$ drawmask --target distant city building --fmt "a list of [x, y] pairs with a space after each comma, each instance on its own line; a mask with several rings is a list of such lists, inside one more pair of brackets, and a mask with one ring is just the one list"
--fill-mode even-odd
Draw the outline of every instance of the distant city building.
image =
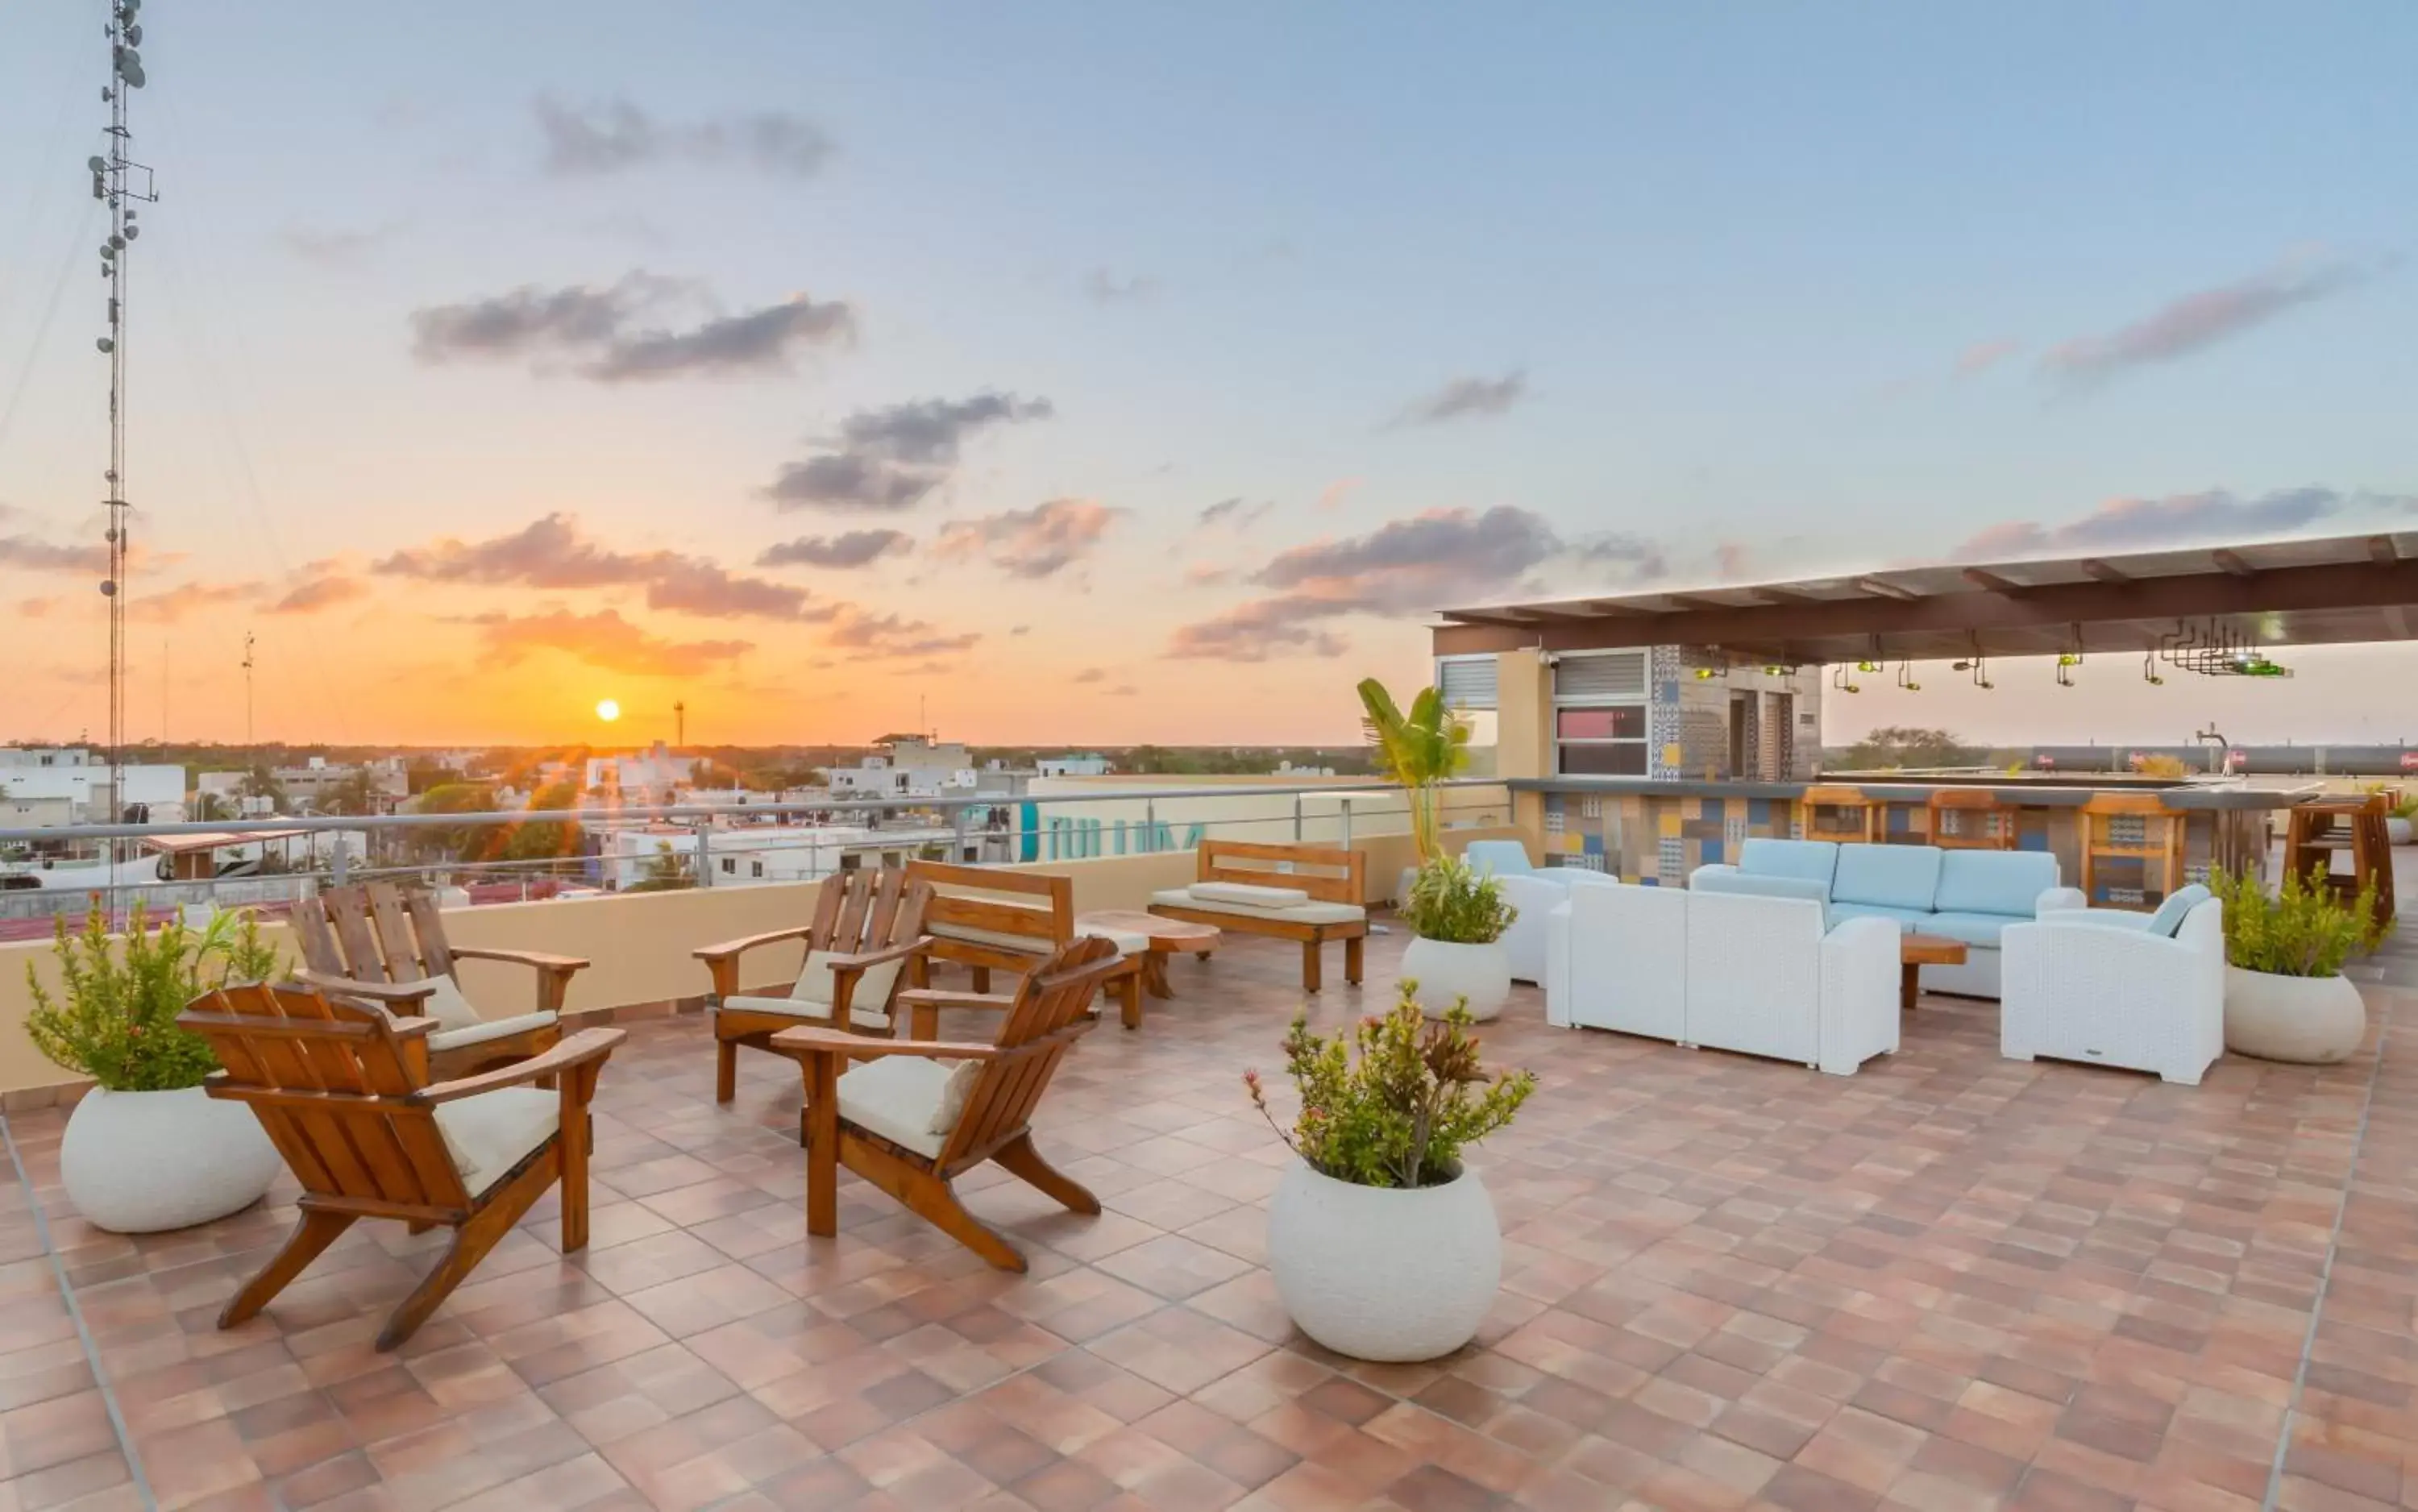
[[1108, 758], [1094, 753], [1085, 754], [1039, 758], [1036, 763], [1037, 774], [1043, 777], [1081, 777], [1109, 775], [1114, 768]]
[[[705, 831], [711, 886], [807, 882], [848, 869], [898, 865], [922, 856], [978, 863], [984, 859], [979, 839], [969, 839], [963, 853], [952, 854], [959, 840], [950, 828], [928, 826], [802, 825], [717, 828]], [[669, 862], [693, 877], [697, 859], [698, 831], [681, 825], [631, 825], [604, 828], [599, 835], [598, 879], [608, 888], [621, 891], [648, 879]]]
[[185, 769], [180, 765], [148, 764], [124, 766], [124, 792], [112, 801], [109, 766], [105, 755], [83, 748], [0, 747], [0, 799], [38, 804], [46, 801], [65, 801], [69, 813], [63, 824], [107, 823], [133, 816], [136, 822], [175, 822], [182, 819], [186, 785]]
[[[833, 799], [971, 797], [983, 790], [985, 778], [1010, 774], [981, 772], [962, 742], [937, 742], [921, 736], [898, 738], [880, 743], [880, 754], [864, 757], [856, 768], [835, 767], [829, 770], [829, 787]], [[1002, 782], [997, 786], [1004, 793], [1009, 786]]]
[[664, 741], [658, 741], [644, 754], [588, 757], [582, 787], [604, 802], [639, 807], [668, 805], [689, 782], [696, 765], [696, 757], [672, 755]]

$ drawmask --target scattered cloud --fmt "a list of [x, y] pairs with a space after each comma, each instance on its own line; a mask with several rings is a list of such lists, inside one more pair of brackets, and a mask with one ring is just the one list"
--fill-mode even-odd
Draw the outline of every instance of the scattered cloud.
[[1155, 296], [1158, 287], [1155, 280], [1132, 275], [1120, 278], [1106, 267], [1094, 267], [1085, 274], [1081, 282], [1082, 293], [1094, 303], [1104, 305], [1146, 301]]
[[1718, 580], [1724, 582], [1735, 582], [1749, 577], [1754, 570], [1752, 549], [1742, 543], [1726, 542], [1715, 544], [1714, 557]]
[[1527, 384], [1524, 371], [1515, 370], [1498, 378], [1465, 376], [1454, 378], [1437, 389], [1410, 403], [1388, 423], [1388, 428], [1430, 425], [1463, 419], [1504, 415], [1527, 396]]
[[367, 597], [372, 589], [357, 577], [329, 573], [307, 577], [268, 606], [267, 612], [272, 614], [312, 614]]
[[1227, 582], [1238, 575], [1239, 569], [1216, 564], [1196, 562], [1186, 566], [1183, 578], [1186, 584], [1196, 586], [1211, 586]]
[[223, 584], [190, 583], [176, 586], [158, 593], [135, 597], [126, 606], [129, 617], [141, 621], [172, 624], [180, 622], [190, 616], [226, 604], [253, 600], [263, 592], [262, 583], [247, 581]]
[[829, 452], [785, 466], [764, 493], [780, 509], [816, 508], [884, 513], [911, 508], [949, 480], [959, 461], [964, 443], [972, 435], [994, 426], [1048, 418], [1055, 412], [1048, 400], [987, 390], [959, 400], [926, 399], [859, 412], [845, 418]]
[[2181, 359], [2257, 327], [2294, 309], [2359, 286], [2382, 269], [2340, 262], [2291, 262], [2239, 281], [2192, 292], [2137, 320], [2107, 333], [2074, 338], [2053, 346], [2041, 359], [2040, 368], [2047, 377], [2069, 386], [2087, 387], [2135, 369]]
[[708, 618], [754, 618], [796, 620], [826, 620], [834, 611], [814, 603], [807, 590], [765, 579], [736, 575], [708, 558], [665, 550], [628, 554], [604, 547], [582, 536], [575, 517], [557, 512], [510, 534], [473, 543], [449, 538], [422, 547], [401, 550], [373, 563], [373, 573], [428, 581], [569, 589], [643, 586], [649, 608]]
[[2398, 495], [2306, 486], [2245, 496], [2222, 489], [2154, 497], [2118, 496], [2087, 513], [2062, 522], [2010, 521], [1991, 525], [1959, 544], [1951, 555], [1952, 560], [1968, 561], [2108, 550], [2154, 549], [2203, 542], [2288, 535], [2320, 523], [2360, 513], [2418, 513], [2418, 495]]
[[1009, 634], [1013, 637], [1021, 637], [1029, 634], [1032, 627], [1028, 624], [1018, 624], [1010, 628]]
[[934, 545], [934, 554], [945, 559], [986, 558], [1013, 577], [1034, 579], [1048, 577], [1089, 556], [1125, 511], [1084, 498], [1066, 497], [1049, 500], [1034, 507], [944, 524]]
[[1083, 669], [1073, 676], [1069, 680], [1076, 684], [1088, 684], [1096, 683], [1106, 680], [1108, 675], [1104, 669], [1095, 666]]
[[1959, 355], [1952, 367], [1951, 375], [1958, 379], [1973, 377], [1990, 370], [2021, 352], [2023, 344], [2011, 340], [1996, 340], [1974, 344]]
[[1366, 481], [1364, 478], [1354, 476], [1335, 480], [1322, 489], [1315, 505], [1320, 511], [1331, 512], [1340, 509], [1352, 494], [1363, 486]]
[[644, 381], [669, 377], [784, 370], [801, 348], [848, 344], [856, 336], [855, 310], [844, 300], [816, 301], [805, 294], [739, 314], [708, 313], [684, 328], [658, 324], [671, 309], [711, 306], [697, 285], [640, 271], [600, 289], [580, 285], [551, 289], [526, 284], [504, 294], [415, 311], [410, 316], [416, 358], [426, 364], [467, 360], [527, 360], [540, 374], [565, 370], [599, 382]]
[[1513, 506], [1495, 506], [1478, 513], [1465, 509], [1437, 510], [1386, 524], [1364, 535], [1319, 541], [1281, 552], [1247, 580], [1273, 592], [1217, 617], [1177, 627], [1167, 653], [1170, 657], [1254, 662], [1288, 654], [1339, 655], [1347, 644], [1329, 625], [1332, 620], [1354, 614], [1416, 615], [1508, 590], [1534, 570], [1554, 561], [1625, 564], [1630, 580], [1659, 576], [1666, 563], [1659, 547], [1634, 537], [1608, 536], [1581, 541], [1565, 538], [1540, 515]]
[[865, 656], [891, 658], [926, 657], [965, 651], [979, 643], [979, 633], [943, 634], [926, 621], [902, 619], [895, 614], [876, 615], [853, 605], [844, 606], [824, 644]]
[[45, 618], [64, 601], [55, 597], [36, 597], [20, 601], [16, 606], [16, 611], [22, 618], [34, 619]]
[[106, 545], [58, 545], [26, 534], [0, 536], [0, 568], [13, 567], [31, 571], [93, 573], [107, 571], [109, 560]]
[[583, 615], [559, 609], [541, 614], [517, 617], [497, 613], [480, 615], [467, 620], [482, 633], [484, 661], [497, 664], [515, 664], [539, 649], [562, 652], [593, 666], [632, 676], [687, 677], [712, 670], [754, 650], [753, 643], [742, 640], [675, 641], [650, 634], [611, 609]]
[[1129, 697], [1138, 695], [1140, 691], [1137, 686], [1130, 684], [1122, 684], [1108, 690], [1108, 695], [1117, 697]]
[[390, 221], [361, 229], [318, 229], [296, 226], [287, 228], [280, 237], [288, 252], [301, 261], [329, 271], [355, 269], [370, 262], [378, 249], [401, 231], [402, 222]]
[[670, 163], [707, 167], [742, 166], [779, 176], [804, 178], [819, 174], [834, 156], [835, 145], [819, 126], [801, 115], [781, 112], [742, 113], [686, 122], [664, 121], [620, 95], [574, 106], [543, 95], [534, 103], [547, 172], [561, 176], [599, 176]]
[[1238, 531], [1271, 512], [1275, 507], [1273, 501], [1249, 502], [1240, 496], [1231, 496], [1203, 507], [1196, 517], [1196, 527], [1207, 528], [1223, 525]]
[[836, 535], [803, 537], [770, 546], [756, 558], [755, 565], [766, 568], [799, 565], [835, 569], [852, 569], [867, 566], [887, 556], [910, 554], [913, 548], [913, 538], [904, 531], [887, 528], [845, 531]]

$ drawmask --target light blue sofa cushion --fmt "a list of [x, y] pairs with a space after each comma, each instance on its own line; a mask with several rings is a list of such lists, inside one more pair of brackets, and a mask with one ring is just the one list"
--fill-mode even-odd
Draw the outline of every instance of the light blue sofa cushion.
[[2009, 924], [2031, 922], [2031, 914], [2014, 915], [1992, 912], [1950, 910], [1930, 914], [1924, 923], [1915, 926], [1916, 931], [1961, 941], [1970, 946], [1995, 949], [2000, 946], [2000, 932]]
[[1877, 918], [1889, 920], [1901, 925], [1901, 932], [1921, 933], [1926, 931], [1933, 915], [1929, 910], [1894, 908], [1877, 905], [1833, 902], [1829, 908], [1829, 916], [1832, 925], [1849, 919], [1859, 918]]
[[2168, 895], [2155, 912], [2150, 915], [2145, 927], [2148, 933], [2164, 938], [2173, 938], [2192, 907], [2213, 896], [2209, 889], [2199, 884], [2190, 884]]
[[2014, 915], [2026, 919], [2033, 917], [2040, 893], [2059, 885], [2058, 864], [2055, 856], [2045, 851], [1944, 850], [1934, 907], [1942, 911]]
[[1828, 887], [1832, 883], [1839, 847], [1835, 842], [1797, 840], [1756, 837], [1744, 840], [1738, 852], [1737, 870], [1754, 876], [1790, 878], [1818, 881]]
[[1699, 892], [1806, 899], [1825, 906], [1825, 932], [1829, 928], [1828, 882], [1801, 877], [1752, 874], [1730, 867], [1709, 866], [1699, 869], [1690, 877], [1690, 890]]
[[1537, 869], [1530, 861], [1523, 844], [1516, 840], [1472, 840], [1463, 850], [1461, 858], [1474, 869], [1482, 874], [1503, 876], [1534, 874]]
[[1929, 912], [1934, 909], [1943, 852], [1932, 847], [1846, 844], [1841, 846], [1830, 894], [1835, 901]]

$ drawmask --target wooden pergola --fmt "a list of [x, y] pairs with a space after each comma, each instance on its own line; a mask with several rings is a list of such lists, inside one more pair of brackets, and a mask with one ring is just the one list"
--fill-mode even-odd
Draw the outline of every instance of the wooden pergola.
[[1797, 665], [2073, 654], [2188, 655], [2210, 661], [2208, 671], [2274, 647], [2418, 640], [2418, 531], [2152, 552], [1878, 570], [1853, 575], [1444, 610], [1432, 637], [1438, 656], [1530, 649], [1562, 652], [1668, 644], [1690, 647], [1711, 661]]

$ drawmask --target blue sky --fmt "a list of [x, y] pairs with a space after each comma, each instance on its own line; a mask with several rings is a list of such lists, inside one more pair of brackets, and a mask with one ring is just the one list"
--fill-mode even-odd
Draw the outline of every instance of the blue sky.
[[[2322, 490], [2300, 534], [2416, 518], [2418, 107], [2407, 76], [2418, 19], [2408, 6], [1612, 7], [591, 6], [355, 8], [163, 0], [149, 8], [136, 140], [166, 188], [136, 262], [139, 538], [167, 554], [143, 569], [175, 732], [225, 735], [242, 634], [263, 641], [266, 732], [360, 739], [573, 739], [595, 696], [712, 710], [731, 739], [861, 739], [929, 697], [936, 721], [972, 739], [1216, 740], [1348, 737], [1356, 676], [1419, 677], [1418, 606], [1556, 590], [1951, 558], [1987, 529], [2034, 522], [2046, 541], [2116, 499], [2202, 499], [2133, 513], [2147, 540], [2269, 535], [2278, 491]], [[0, 539], [87, 540], [100, 441], [83, 160], [99, 122], [99, 8], [47, 2], [0, 16]], [[2118, 689], [1832, 710], [1834, 738], [1861, 719], [1955, 720], [1974, 738], [2161, 738], [2220, 715], [2238, 739], [2400, 734], [2352, 679], [2418, 666], [2400, 651], [2314, 654], [2295, 688], [2198, 690], [2164, 710]], [[622, 332], [685, 331], [801, 298], [851, 331], [632, 381], [596, 378], [597, 348], [541, 334], [432, 351], [414, 313], [493, 313], [517, 290], [611, 292]], [[1026, 418], [956, 424], [938, 464], [884, 442], [876, 463], [940, 471], [906, 509], [778, 508], [762, 492], [784, 466], [834, 451], [849, 417], [1012, 395]], [[27, 697], [0, 716], [12, 736], [90, 717], [98, 597], [20, 559], [0, 559], [0, 616], [28, 629]], [[755, 565], [772, 544], [870, 529], [902, 540], [863, 566]], [[700, 565], [791, 596], [671, 597], [660, 585]], [[623, 162], [565, 166], [564, 141], [637, 120]], [[1521, 550], [1477, 540], [1471, 521], [1497, 506], [1522, 512]]]

